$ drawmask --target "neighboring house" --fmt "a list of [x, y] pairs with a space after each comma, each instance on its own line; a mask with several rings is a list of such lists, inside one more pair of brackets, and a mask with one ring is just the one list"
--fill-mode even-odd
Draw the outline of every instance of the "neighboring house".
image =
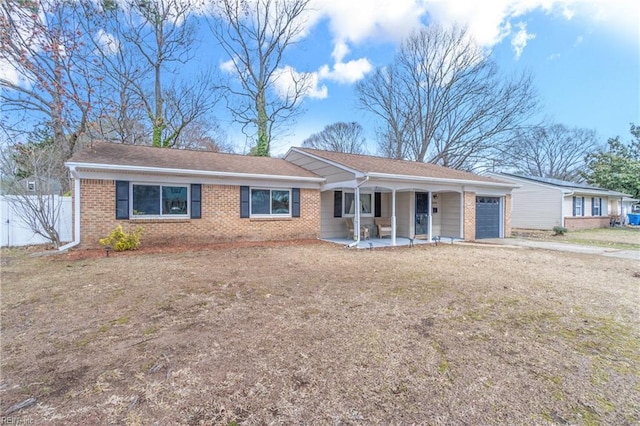
[[0, 194], [7, 195], [61, 195], [61, 187], [60, 183], [57, 179], [36, 177], [28, 177], [15, 181], [7, 180], [5, 179], [0, 182]]
[[525, 176], [506, 173], [489, 173], [486, 175], [518, 185], [512, 192], [512, 226], [515, 228], [548, 230], [556, 226], [562, 226], [570, 230], [610, 227], [611, 215], [618, 215], [620, 210], [612, 210], [615, 205], [629, 195], [585, 184], [549, 178]]
[[73, 156], [66, 164], [74, 181], [74, 242], [68, 245], [97, 246], [97, 242], [120, 223], [126, 230], [143, 226], [145, 244], [180, 243], [203, 243], [220, 241], [297, 239], [347, 237], [347, 217], [359, 226], [372, 226], [375, 217], [391, 217], [393, 243], [398, 236], [431, 238], [440, 235], [470, 240], [510, 235], [510, 193], [514, 185], [491, 178], [429, 164], [293, 147], [283, 159], [172, 149], [165, 149], [100, 142], [94, 143]]
[[626, 216], [630, 213], [634, 213], [634, 209], [637, 205], [637, 210], [640, 210], [640, 208], [637, 204], [640, 200], [632, 198], [629, 196], [624, 196], [620, 197], [611, 197], [609, 204], [609, 211], [611, 215], [618, 216], [618, 221], [623, 224], [627, 223], [628, 217]]

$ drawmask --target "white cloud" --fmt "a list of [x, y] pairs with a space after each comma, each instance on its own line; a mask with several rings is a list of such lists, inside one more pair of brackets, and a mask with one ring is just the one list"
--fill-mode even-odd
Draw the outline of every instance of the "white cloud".
[[454, 2], [449, 2], [429, 1], [427, 6], [429, 13], [434, 20], [445, 26], [456, 24], [467, 27], [470, 34], [480, 45], [489, 47], [499, 43], [510, 34], [510, 25], [507, 17], [515, 11], [509, 7], [509, 1], [503, 0], [496, 0], [489, 2], [479, 2], [472, 0], [459, 0]]
[[319, 85], [319, 79], [317, 73], [308, 73], [307, 78], [308, 78], [307, 83], [307, 87], [306, 96], [311, 97], [309, 98], [323, 99], [328, 97], [328, 90], [326, 85]]
[[[526, 14], [537, 10], [567, 20], [579, 19], [605, 26], [609, 32], [620, 34], [625, 39], [634, 43], [638, 43], [638, 16], [640, 16], [640, 3], [636, 0], [496, 0], [489, 2], [479, 2], [475, 0], [457, 0], [453, 1], [425, 0], [426, 7], [430, 16], [445, 26], [451, 24], [466, 25], [470, 33], [482, 46], [491, 47], [501, 42], [507, 37], [512, 36], [512, 40], [522, 41], [526, 35], [511, 22]], [[511, 34], [514, 28], [518, 31], [516, 35]], [[516, 49], [516, 53], [523, 53], [521, 49]], [[527, 45], [525, 38], [523, 48]]]
[[278, 95], [283, 99], [292, 99], [295, 95], [298, 88], [303, 84], [303, 96], [312, 98], [323, 99], [328, 96], [328, 90], [326, 85], [319, 86], [319, 79], [317, 73], [300, 73], [290, 66], [285, 66], [277, 70], [273, 77], [272, 83]]
[[522, 22], [518, 22], [515, 26], [519, 29], [512, 38], [511, 43], [512, 47], [514, 50], [516, 58], [520, 57], [529, 40], [535, 39], [535, 34], [528, 33], [526, 23]]
[[356, 60], [352, 60], [345, 63], [343, 62], [336, 62], [331, 70], [328, 65], [324, 65], [318, 72], [320, 79], [326, 79], [338, 82], [339, 83], [354, 83], [362, 79], [367, 73], [371, 71], [373, 67], [367, 58], [361, 58]]
[[341, 62], [344, 57], [351, 51], [345, 41], [338, 41], [335, 45], [332, 54], [332, 56], [336, 62]]
[[116, 39], [114, 35], [106, 32], [101, 28], [96, 35], [96, 40], [97, 44], [101, 47], [103, 53], [110, 55], [117, 53], [120, 49], [121, 46], [119, 40]]
[[222, 62], [219, 66], [219, 68], [223, 71], [227, 73], [235, 73], [236, 71], [234, 60], [235, 59], [229, 59], [228, 61]]
[[571, 20], [574, 16], [575, 15], [575, 11], [571, 9], [567, 6], [565, 6], [562, 11], [562, 13], [563, 17], [567, 20]]
[[0, 58], [0, 79], [6, 80], [11, 84], [16, 85], [20, 85], [26, 79], [21, 79], [15, 68], [4, 58]]
[[351, 42], [356, 43], [373, 38], [385, 40], [399, 40], [412, 30], [420, 25], [421, 18], [426, 12], [424, 1], [408, 0], [397, 0], [393, 1], [383, 0], [318, 0], [314, 6], [318, 10], [320, 15], [328, 17], [330, 28], [335, 40], [339, 42]]

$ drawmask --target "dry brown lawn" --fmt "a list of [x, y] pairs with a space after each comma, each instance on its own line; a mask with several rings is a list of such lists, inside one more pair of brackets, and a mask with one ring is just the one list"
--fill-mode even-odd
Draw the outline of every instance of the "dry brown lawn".
[[[2, 250], [2, 345], [1, 412], [17, 420], [58, 424], [396, 424], [524, 424], [628, 425], [640, 423], [640, 265], [637, 261], [598, 256], [506, 247], [450, 245], [355, 251], [329, 243], [306, 243], [243, 247], [234, 246], [112, 254], [108, 259], [101, 252], [31, 258], [26, 250]], [[36, 402], [9, 415], [7, 410], [31, 397]]]
[[576, 244], [602, 246], [603, 247], [612, 247], [636, 249], [640, 249], [640, 227], [617, 227], [613, 228], [607, 228], [589, 229], [577, 231], [570, 231], [564, 235], [553, 235], [552, 231], [525, 230], [515, 229], [513, 233], [515, 237], [521, 237], [538, 240], [545, 240], [557, 242], [563, 242]]

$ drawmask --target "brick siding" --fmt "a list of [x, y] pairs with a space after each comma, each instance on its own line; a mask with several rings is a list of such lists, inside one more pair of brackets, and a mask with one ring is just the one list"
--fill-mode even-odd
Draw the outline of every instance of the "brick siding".
[[510, 193], [505, 196], [504, 207], [504, 237], [506, 238], [511, 236], [512, 229], [511, 226], [511, 205], [512, 197]]
[[476, 222], [476, 192], [464, 192], [464, 218], [463, 239], [467, 241], [471, 241], [475, 240]]
[[564, 226], [567, 230], [572, 231], [584, 229], [602, 228], [606, 228], [610, 226], [610, 216], [600, 216], [590, 217], [586, 217], [565, 217], [564, 220], [565, 224]]
[[115, 181], [109, 180], [81, 179], [81, 247], [99, 247], [98, 240], [104, 237], [120, 223], [127, 232], [134, 230], [141, 225], [144, 231], [141, 240], [143, 245], [156, 245], [192, 243], [196, 244], [233, 241], [250, 241], [283, 240], [319, 238], [320, 230], [320, 191], [313, 189], [300, 189], [300, 218], [240, 218], [240, 187], [231, 185], [202, 185], [202, 218], [116, 220], [115, 215]]

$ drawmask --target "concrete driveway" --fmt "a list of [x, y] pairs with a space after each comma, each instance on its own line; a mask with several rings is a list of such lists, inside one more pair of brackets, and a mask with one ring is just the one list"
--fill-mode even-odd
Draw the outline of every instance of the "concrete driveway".
[[548, 241], [537, 241], [518, 238], [498, 238], [494, 239], [484, 239], [480, 242], [486, 243], [502, 245], [534, 248], [588, 254], [597, 254], [609, 257], [615, 257], [636, 260], [640, 261], [640, 250], [621, 249], [582, 245]]

